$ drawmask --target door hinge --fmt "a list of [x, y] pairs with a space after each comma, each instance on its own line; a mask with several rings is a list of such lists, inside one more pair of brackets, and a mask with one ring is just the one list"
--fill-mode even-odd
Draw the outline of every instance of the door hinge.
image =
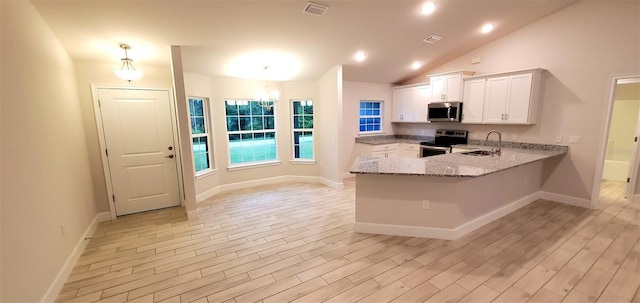
[[101, 102], [98, 98], [98, 105], [100, 109], [101, 107]]
[[115, 196], [113, 193], [112, 196], [113, 202], [115, 202]]
[[105, 149], [105, 153], [108, 158], [108, 149]]
[[638, 138], [637, 136], [634, 138], [634, 142], [638, 142]]
[[627, 178], [626, 181], [628, 183], [630, 183], [630, 178]]

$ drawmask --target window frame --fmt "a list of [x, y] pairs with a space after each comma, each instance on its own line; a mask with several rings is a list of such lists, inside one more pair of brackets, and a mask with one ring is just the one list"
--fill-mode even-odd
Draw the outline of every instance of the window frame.
[[[383, 129], [384, 121], [384, 100], [371, 100], [361, 99], [358, 105], [358, 127], [359, 135], [363, 135], [382, 134], [384, 133]], [[366, 119], [369, 118], [376, 118], [380, 119], [380, 130], [365, 131], [361, 131], [360, 129], [362, 125], [361, 123], [361, 119]], [[361, 115], [361, 109], [362, 103], [379, 103], [379, 115]]]
[[[311, 106], [314, 107], [314, 101], [310, 98], [302, 98], [298, 99], [291, 99], [290, 102], [291, 129], [291, 163], [309, 164], [313, 164], [316, 162], [315, 157], [316, 153], [314, 139], [315, 141], [315, 111], [310, 114], [306, 114], [296, 115], [294, 112], [294, 104], [297, 102], [311, 102]], [[310, 132], [312, 137], [312, 141], [311, 145], [312, 151], [312, 158], [296, 158], [295, 151], [296, 144], [295, 143], [295, 132]], [[314, 122], [313, 127], [311, 128], [295, 128], [295, 116], [311, 116]]]
[[[254, 99], [238, 98], [225, 98], [223, 106], [224, 106], [225, 127], [228, 159], [228, 165], [227, 169], [230, 171], [240, 169], [265, 166], [274, 165], [281, 163], [279, 159], [278, 144], [278, 133], [276, 109], [276, 102], [272, 101], [273, 117], [273, 129], [253, 130], [240, 130], [240, 123], [238, 120], [238, 131], [229, 131], [228, 127], [227, 102], [246, 102], [250, 104], [250, 102], [260, 102]], [[254, 134], [257, 133], [261, 133], [265, 135], [268, 133], [274, 133], [275, 149], [275, 158], [266, 160], [248, 162], [232, 163], [230, 135], [240, 135], [241, 138], [243, 134]], [[237, 115], [233, 115], [233, 117], [242, 117], [239, 113]], [[252, 118], [253, 116], [251, 113], [247, 116], [242, 116]]]
[[[189, 127], [192, 151], [192, 160], [194, 167], [194, 173], [196, 178], [208, 175], [216, 171], [215, 158], [212, 151], [214, 150], [212, 136], [211, 125], [210, 99], [206, 97], [192, 96], [188, 96], [189, 119], [190, 127]], [[196, 161], [195, 150], [193, 140], [195, 137], [199, 138], [206, 137], [208, 148], [206, 153], [208, 159], [209, 167], [206, 168], [199, 171], [196, 170]], [[198, 100], [202, 101], [202, 105], [204, 122], [204, 133], [200, 134], [193, 134], [191, 123], [191, 119], [194, 117], [191, 113], [191, 100]]]

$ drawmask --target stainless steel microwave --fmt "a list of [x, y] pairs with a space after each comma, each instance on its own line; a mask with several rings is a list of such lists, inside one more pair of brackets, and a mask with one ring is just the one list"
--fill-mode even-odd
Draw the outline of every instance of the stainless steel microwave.
[[457, 122], [461, 121], [462, 111], [462, 102], [434, 102], [428, 104], [428, 120], [436, 122], [444, 121], [453, 122]]

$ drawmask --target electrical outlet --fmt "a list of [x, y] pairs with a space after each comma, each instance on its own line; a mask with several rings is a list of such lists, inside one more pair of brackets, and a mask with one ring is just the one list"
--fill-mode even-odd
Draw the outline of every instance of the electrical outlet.
[[556, 136], [555, 142], [558, 143], [562, 143], [563, 137], [562, 135], [557, 135], [559, 136]]
[[426, 210], [428, 210], [430, 206], [430, 201], [428, 200], [423, 200], [422, 203], [422, 208]]
[[580, 136], [570, 136], [569, 139], [569, 143], [572, 144], [579, 144], [580, 142]]

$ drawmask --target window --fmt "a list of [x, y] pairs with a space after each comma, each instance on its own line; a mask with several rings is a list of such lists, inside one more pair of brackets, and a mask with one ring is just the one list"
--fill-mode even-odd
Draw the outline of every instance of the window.
[[273, 102], [268, 102], [266, 107], [261, 106], [259, 101], [237, 100], [225, 100], [226, 121], [229, 145], [229, 151], [230, 165], [273, 161], [277, 159], [275, 122]]
[[313, 149], [313, 102], [310, 100], [294, 100], [292, 103], [293, 133], [293, 159], [300, 159], [311, 160], [314, 158]]
[[194, 156], [194, 165], [196, 173], [203, 172], [212, 168], [211, 154], [210, 150], [209, 129], [208, 102], [209, 100], [205, 98], [191, 97], [189, 100], [189, 110], [191, 130], [192, 144]]
[[360, 100], [359, 121], [359, 132], [362, 133], [377, 132], [381, 132], [382, 118], [382, 101], [374, 101]]

